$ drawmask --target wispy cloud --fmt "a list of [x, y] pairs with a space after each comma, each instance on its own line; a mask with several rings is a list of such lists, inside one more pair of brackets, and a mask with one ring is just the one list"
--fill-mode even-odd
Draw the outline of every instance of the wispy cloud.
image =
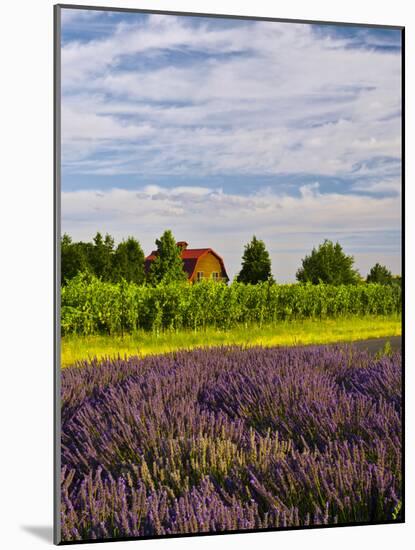
[[[99, 174], [111, 174], [104, 155], [116, 150], [119, 161], [114, 169], [117, 173], [180, 174], [194, 175], [196, 171], [203, 175], [230, 173], [311, 173], [341, 175], [348, 174], [369, 159], [384, 156], [400, 158], [400, 56], [395, 52], [378, 51], [375, 47], [349, 49], [352, 39], [319, 34], [309, 25], [245, 22], [232, 26], [218, 27], [214, 21], [154, 15], [136, 18], [133, 23], [118, 22], [110, 36], [85, 42], [68, 42], [62, 50], [64, 99], [63, 126], [64, 169]], [[370, 176], [383, 177], [382, 165], [370, 168]], [[73, 160], [87, 161], [77, 166]]]

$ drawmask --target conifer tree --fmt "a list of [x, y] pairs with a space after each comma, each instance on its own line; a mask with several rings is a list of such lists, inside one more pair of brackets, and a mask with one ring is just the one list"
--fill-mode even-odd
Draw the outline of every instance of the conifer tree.
[[254, 235], [250, 243], [248, 243], [245, 247], [242, 259], [242, 268], [237, 277], [238, 282], [253, 284], [269, 280], [269, 281], [273, 281], [271, 270], [271, 259], [263, 241], [258, 239]]

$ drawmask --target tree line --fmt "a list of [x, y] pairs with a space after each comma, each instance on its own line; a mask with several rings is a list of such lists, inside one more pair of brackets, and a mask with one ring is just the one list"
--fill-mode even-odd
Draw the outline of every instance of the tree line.
[[[107, 282], [118, 282], [122, 280], [138, 284], [146, 283], [155, 286], [160, 283], [184, 281], [188, 278], [180, 255], [180, 250], [171, 231], [167, 229], [156, 242], [157, 256], [146, 273], [145, 266], [145, 254], [138, 240], [131, 236], [121, 242], [116, 247], [113, 237], [107, 233], [104, 238], [99, 231], [91, 242], [73, 242], [69, 235], [64, 234], [61, 239], [61, 273], [62, 283], [65, 284], [79, 273], [89, 273]], [[345, 253], [340, 244], [327, 240], [312, 249], [311, 253], [303, 258], [296, 274], [297, 281], [301, 283], [340, 285], [360, 284], [365, 281], [354, 266], [354, 257]], [[240, 271], [236, 277], [237, 283], [256, 284], [267, 281], [275, 284], [272, 274], [271, 258], [264, 242], [254, 235], [244, 248]], [[387, 285], [400, 284], [400, 276], [393, 276], [387, 267], [376, 263], [370, 270], [365, 282]]]

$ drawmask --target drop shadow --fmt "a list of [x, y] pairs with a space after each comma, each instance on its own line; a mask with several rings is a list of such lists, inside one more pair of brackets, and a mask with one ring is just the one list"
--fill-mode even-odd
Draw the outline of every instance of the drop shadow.
[[21, 529], [44, 541], [53, 544], [53, 526], [43, 526], [33, 525], [29, 526], [25, 525], [20, 527]]

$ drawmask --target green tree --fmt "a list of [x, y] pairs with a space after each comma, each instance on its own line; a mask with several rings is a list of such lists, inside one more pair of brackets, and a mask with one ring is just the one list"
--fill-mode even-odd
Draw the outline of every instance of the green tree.
[[332, 241], [326, 239], [323, 243], [319, 245], [318, 249], [314, 248], [309, 256], [306, 256], [302, 261], [302, 267], [298, 269], [296, 274], [297, 280], [303, 283], [310, 282], [314, 284], [324, 283], [333, 285], [348, 284], [356, 284], [360, 281], [360, 276], [357, 270], [353, 269], [354, 258], [345, 254], [341, 246], [337, 241], [334, 245]]
[[378, 263], [377, 263], [371, 268], [366, 280], [367, 283], [377, 283], [385, 285], [389, 285], [393, 284], [393, 277], [391, 272], [384, 266]]
[[95, 275], [105, 281], [112, 280], [112, 260], [114, 245], [114, 239], [107, 233], [104, 239], [99, 231], [98, 231], [93, 239], [93, 248], [91, 251], [91, 255], [90, 262]]
[[116, 249], [113, 256], [113, 274], [112, 278], [115, 282], [124, 279], [129, 282], [140, 284], [144, 283], [145, 279], [144, 263], [145, 259], [144, 253], [138, 241], [132, 237], [128, 237], [127, 240], [120, 242]]
[[65, 284], [80, 272], [90, 271], [88, 259], [84, 249], [81, 245], [85, 243], [73, 243], [71, 238], [68, 234], [64, 234], [61, 239], [61, 279], [63, 284]]
[[162, 282], [185, 281], [187, 278], [184, 268], [183, 261], [180, 255], [181, 251], [177, 245], [171, 230], [166, 230], [160, 238], [156, 240], [157, 250], [156, 257], [151, 264], [148, 275], [149, 282], [154, 285]]
[[237, 277], [238, 282], [254, 284], [264, 281], [273, 281], [271, 270], [271, 259], [263, 241], [258, 239], [254, 235], [250, 243], [248, 243], [245, 247], [242, 259], [242, 268]]

